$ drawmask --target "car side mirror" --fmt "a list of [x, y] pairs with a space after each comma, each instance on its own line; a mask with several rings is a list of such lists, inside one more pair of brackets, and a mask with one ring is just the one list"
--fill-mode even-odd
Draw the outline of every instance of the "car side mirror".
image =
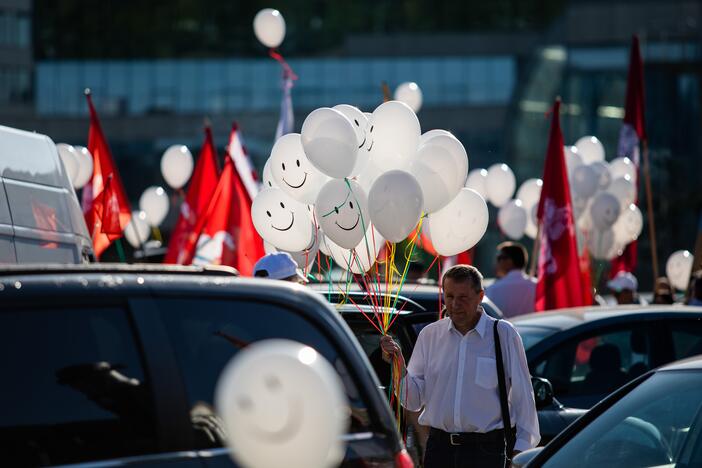
[[537, 411], [553, 404], [554, 398], [554, 394], [552, 384], [547, 379], [539, 377], [532, 377], [532, 384]]

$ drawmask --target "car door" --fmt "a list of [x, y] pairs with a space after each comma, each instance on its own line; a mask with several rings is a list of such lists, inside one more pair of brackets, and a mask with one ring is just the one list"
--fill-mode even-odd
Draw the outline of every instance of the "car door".
[[606, 327], [573, 335], [556, 343], [529, 363], [532, 375], [546, 378], [552, 383], [555, 397], [566, 406], [576, 408], [588, 409], [607, 395], [620, 386], [657, 365], [653, 357], [657, 352], [659, 345], [652, 337], [651, 325], [647, 323], [635, 322]]
[[148, 371], [127, 302], [104, 295], [92, 305], [83, 298], [74, 303], [71, 299], [24, 301], [20, 304], [5, 302], [0, 311], [0, 373], [3, 377], [2, 392], [4, 405], [0, 419], [0, 449], [4, 466], [38, 466], [101, 462], [151, 467], [177, 465], [184, 468], [197, 468], [202, 464], [190, 454], [176, 453], [169, 450], [168, 437], [159, 423], [157, 407], [160, 396], [153, 391], [153, 379]]
[[294, 311], [283, 306], [256, 300], [225, 298], [155, 297], [155, 306], [143, 312], [156, 316], [162, 325], [167, 341], [167, 346], [173, 351], [187, 396], [187, 416], [191, 422], [187, 428], [189, 444], [182, 449], [198, 451], [207, 467], [230, 467], [235, 465], [226, 449], [222, 424], [214, 408], [215, 387], [224, 366], [242, 349], [250, 344], [264, 339], [279, 338], [291, 339], [313, 347], [334, 366], [343, 382], [350, 405], [351, 423], [346, 439], [348, 443], [344, 467], [364, 466], [368, 463], [379, 467], [392, 466], [393, 460], [392, 442], [383, 429], [371, 405], [357, 383], [361, 377], [350, 370], [348, 358], [340, 353], [339, 346], [331, 339], [329, 334]]

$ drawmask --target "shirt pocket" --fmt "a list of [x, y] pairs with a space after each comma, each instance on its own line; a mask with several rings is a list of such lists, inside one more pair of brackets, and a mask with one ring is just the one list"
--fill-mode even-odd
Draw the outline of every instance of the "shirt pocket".
[[475, 380], [476, 384], [486, 389], [494, 389], [497, 385], [496, 361], [494, 358], [484, 357], [477, 357], [476, 368], [476, 376]]

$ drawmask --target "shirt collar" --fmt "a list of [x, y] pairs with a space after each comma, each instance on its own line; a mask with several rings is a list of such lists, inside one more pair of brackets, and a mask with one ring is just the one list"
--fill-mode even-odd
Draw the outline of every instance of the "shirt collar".
[[[486, 313], [480, 304], [477, 309], [480, 311], [480, 316], [479, 320], [473, 330], [475, 330], [481, 338], [481, 339], [485, 337], [487, 325], [489, 320]], [[453, 329], [458, 332], [454, 325], [452, 321], [449, 316], [448, 321], [449, 330]]]
[[512, 269], [514, 270], [510, 270], [505, 276], [506, 279], [506, 277], [513, 278], [522, 278], [524, 275], [522, 270], [518, 269]]

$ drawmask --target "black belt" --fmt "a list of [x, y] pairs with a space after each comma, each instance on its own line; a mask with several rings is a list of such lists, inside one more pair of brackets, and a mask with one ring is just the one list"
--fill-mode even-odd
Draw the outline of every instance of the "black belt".
[[[430, 429], [430, 436], [433, 435], [442, 441], [454, 446], [458, 446], [470, 444], [491, 443], [505, 442], [505, 437], [504, 430], [500, 428], [486, 433], [470, 432], [455, 432], [451, 433], [432, 427]], [[516, 431], [515, 428], [512, 428], [513, 435]]]

